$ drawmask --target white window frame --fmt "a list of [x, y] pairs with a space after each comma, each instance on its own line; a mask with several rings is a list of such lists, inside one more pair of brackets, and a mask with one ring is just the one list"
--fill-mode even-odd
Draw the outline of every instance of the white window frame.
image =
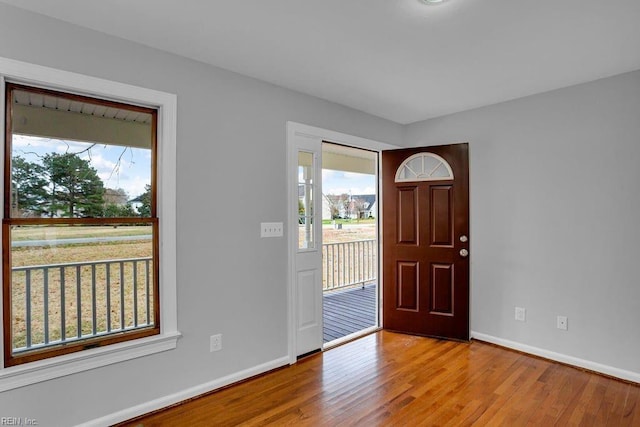
[[[128, 341], [4, 368], [4, 360], [0, 361], [0, 392], [156, 353], [176, 348], [180, 333], [177, 327], [176, 223], [176, 129], [177, 95], [158, 91], [0, 57], [0, 123], [0, 129], [3, 147], [5, 143], [5, 82], [8, 81], [111, 100], [158, 109], [157, 150], [157, 213], [159, 220], [159, 260], [160, 334], [149, 337]], [[3, 354], [3, 328], [0, 328], [0, 359]], [[0, 150], [0, 164], [4, 164], [4, 150]], [[3, 178], [0, 174], [0, 188], [4, 188]], [[0, 286], [0, 299], [3, 292]]]

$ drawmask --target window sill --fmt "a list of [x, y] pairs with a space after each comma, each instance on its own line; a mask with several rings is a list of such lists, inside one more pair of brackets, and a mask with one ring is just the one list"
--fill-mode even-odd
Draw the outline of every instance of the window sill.
[[165, 351], [176, 348], [178, 338], [182, 335], [178, 332], [173, 332], [121, 343], [56, 357], [3, 369], [0, 369], [0, 393], [9, 390], [76, 373]]

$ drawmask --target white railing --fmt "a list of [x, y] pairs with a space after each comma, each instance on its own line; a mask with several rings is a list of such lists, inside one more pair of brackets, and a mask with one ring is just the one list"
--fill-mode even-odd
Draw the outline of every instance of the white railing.
[[154, 322], [153, 301], [152, 257], [16, 267], [12, 268], [12, 303], [14, 316], [19, 320], [13, 321], [13, 354], [83, 339], [151, 326]]
[[[12, 306], [14, 314], [18, 313], [18, 320], [13, 322], [13, 352], [17, 353], [79, 340], [153, 325], [152, 258], [138, 258], [16, 267], [12, 268]], [[323, 268], [323, 290], [326, 291], [366, 284], [377, 280], [377, 239], [322, 244]]]
[[360, 285], [364, 286], [365, 284], [376, 281], [377, 275], [377, 240], [375, 239], [345, 242], [322, 244], [323, 274], [323, 290], [325, 291]]

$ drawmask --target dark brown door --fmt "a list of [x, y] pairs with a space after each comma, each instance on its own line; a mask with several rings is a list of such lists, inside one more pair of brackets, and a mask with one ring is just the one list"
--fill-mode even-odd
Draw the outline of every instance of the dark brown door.
[[469, 215], [468, 174], [468, 143], [442, 146], [383, 151], [382, 155], [383, 207], [383, 328], [413, 334], [447, 338], [467, 341], [469, 336]]

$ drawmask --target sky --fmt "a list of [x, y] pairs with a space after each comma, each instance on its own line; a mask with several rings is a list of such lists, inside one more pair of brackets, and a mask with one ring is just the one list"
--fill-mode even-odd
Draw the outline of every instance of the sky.
[[89, 161], [91, 166], [96, 169], [106, 188], [116, 189], [121, 188], [125, 190], [129, 198], [132, 199], [144, 193], [145, 184], [150, 184], [151, 168], [151, 150], [147, 149], [133, 148], [113, 145], [97, 144], [86, 151], [92, 144], [74, 141], [19, 135], [14, 134], [12, 140], [13, 156], [19, 156], [30, 162], [40, 162], [40, 158], [47, 153], [80, 153], [79, 157]]
[[324, 169], [322, 171], [322, 192], [326, 195], [337, 195], [342, 194], [361, 195], [376, 194], [376, 179], [374, 175], [363, 174]]
[[[151, 154], [149, 149], [132, 148], [112, 145], [97, 144], [86, 151], [91, 145], [90, 143], [20, 135], [14, 134], [12, 139], [13, 155], [18, 155], [31, 162], [40, 162], [40, 158], [47, 153], [56, 152], [61, 154], [66, 152], [79, 153], [80, 157], [90, 162], [91, 166], [96, 169], [106, 188], [116, 189], [121, 188], [125, 190], [129, 198], [132, 199], [144, 193], [145, 184], [150, 184]], [[376, 182], [375, 175], [363, 174], [325, 169], [322, 169], [322, 176], [323, 193], [336, 195], [343, 194], [360, 195], [376, 193]]]

